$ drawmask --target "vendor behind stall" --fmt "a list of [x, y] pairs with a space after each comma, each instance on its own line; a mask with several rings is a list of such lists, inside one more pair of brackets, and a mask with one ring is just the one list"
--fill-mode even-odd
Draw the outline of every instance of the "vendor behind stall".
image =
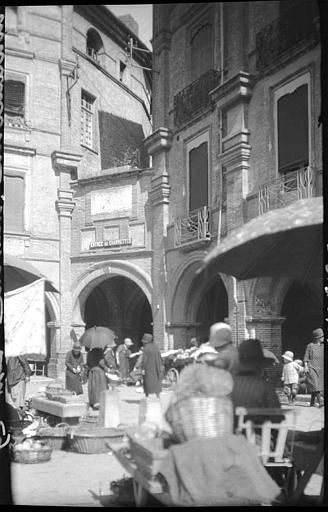
[[72, 349], [67, 353], [65, 361], [66, 368], [65, 381], [65, 386], [67, 390], [72, 391], [79, 395], [83, 394], [82, 381], [82, 376], [84, 364], [84, 360], [83, 355], [81, 352], [82, 348], [80, 342], [74, 342]]

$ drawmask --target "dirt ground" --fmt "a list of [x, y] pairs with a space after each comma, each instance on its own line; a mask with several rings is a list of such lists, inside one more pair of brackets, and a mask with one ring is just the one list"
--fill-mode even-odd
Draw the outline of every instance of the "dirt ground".
[[[115, 507], [124, 505], [119, 503], [110, 490], [110, 482], [129, 476], [111, 453], [97, 454], [81, 454], [60, 450], [54, 450], [50, 461], [38, 464], [27, 464], [11, 463], [11, 474], [14, 505], [55, 506], [72, 506], [99, 507], [104, 506]], [[120, 420], [123, 425], [136, 425], [138, 421], [140, 400], [144, 395], [136, 392], [135, 387], [119, 387], [120, 401]], [[307, 403], [299, 401], [295, 404], [296, 416], [296, 429], [307, 431], [320, 429], [324, 424], [324, 409], [310, 408]], [[317, 475], [313, 475], [306, 490], [306, 494], [315, 495], [319, 493], [322, 477]], [[131, 502], [124, 506], [134, 506]]]

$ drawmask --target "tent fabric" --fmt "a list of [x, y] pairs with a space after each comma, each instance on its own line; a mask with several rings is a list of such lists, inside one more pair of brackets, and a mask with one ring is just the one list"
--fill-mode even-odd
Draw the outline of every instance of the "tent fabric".
[[28, 353], [36, 353], [46, 355], [45, 318], [45, 308], [44, 293], [45, 279], [40, 279], [28, 285], [6, 293], [4, 295], [4, 317], [5, 339], [5, 357], [22, 355]]
[[30, 283], [40, 278], [45, 279], [45, 290], [47, 291], [59, 293], [59, 292], [51, 281], [46, 278], [33, 264], [26, 260], [10, 254], [4, 254], [4, 259], [3, 263], [4, 267], [4, 285], [5, 291], [9, 292], [10, 291]]

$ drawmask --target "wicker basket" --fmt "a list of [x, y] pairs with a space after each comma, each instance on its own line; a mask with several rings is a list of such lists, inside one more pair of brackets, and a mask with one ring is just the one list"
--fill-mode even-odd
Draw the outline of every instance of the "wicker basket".
[[174, 434], [178, 439], [181, 442], [196, 438], [208, 438], [221, 436], [233, 433], [233, 406], [230, 397], [193, 396], [170, 405], [166, 412], [166, 419], [171, 426]]
[[53, 450], [57, 450], [66, 449], [68, 446], [68, 433], [70, 426], [65, 423], [60, 423], [54, 427], [48, 427], [40, 428], [37, 432], [35, 438], [39, 440], [45, 441]]
[[115, 428], [97, 427], [84, 427], [72, 427], [69, 432], [69, 447], [72, 451], [86, 454], [105, 453], [109, 451], [108, 442], [114, 439], [120, 439], [124, 437], [124, 432]]
[[130, 448], [131, 454], [138, 467], [139, 471], [149, 480], [153, 480], [158, 472], [161, 464], [168, 452], [168, 450], [164, 448], [163, 439], [161, 438], [147, 439], [135, 438], [133, 429], [127, 432], [130, 443]]
[[50, 460], [52, 452], [52, 448], [45, 444], [43, 449], [35, 450], [31, 449], [27, 450], [17, 450], [14, 445], [11, 448], [11, 460], [14, 462], [28, 464], [45, 462]]

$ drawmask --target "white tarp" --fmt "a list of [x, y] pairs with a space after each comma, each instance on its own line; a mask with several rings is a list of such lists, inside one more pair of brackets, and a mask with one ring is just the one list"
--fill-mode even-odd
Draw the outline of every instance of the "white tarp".
[[30, 284], [4, 294], [4, 318], [5, 340], [5, 357], [21, 355], [27, 353], [36, 353], [46, 355], [45, 316], [45, 279], [39, 279]]

